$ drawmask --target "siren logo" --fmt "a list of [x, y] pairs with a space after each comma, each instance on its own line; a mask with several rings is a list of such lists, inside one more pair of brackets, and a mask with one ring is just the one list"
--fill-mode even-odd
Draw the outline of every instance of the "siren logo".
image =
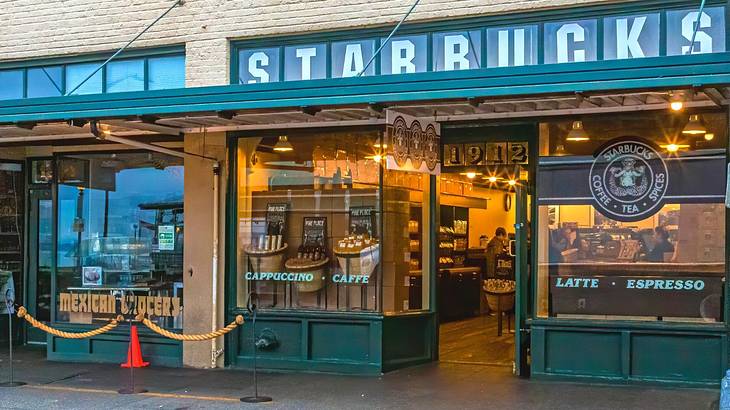
[[668, 172], [665, 162], [657, 151], [650, 143], [636, 138], [629, 139], [622, 138], [613, 141], [608, 144], [596, 154], [590, 173], [590, 187], [595, 207], [606, 216], [617, 221], [630, 222], [641, 220], [653, 215], [661, 209], [668, 182]]

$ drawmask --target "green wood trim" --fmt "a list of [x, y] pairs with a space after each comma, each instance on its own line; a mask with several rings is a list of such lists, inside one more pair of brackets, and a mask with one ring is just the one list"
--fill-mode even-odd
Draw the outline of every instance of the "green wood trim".
[[683, 88], [700, 85], [730, 85], [730, 52], [713, 54], [648, 58], [633, 60], [559, 64], [510, 68], [498, 68], [364, 77], [207, 87], [43, 98], [0, 102], [0, 124], [27, 121], [47, 121], [80, 118], [126, 117], [148, 114], [176, 114], [209, 111], [288, 108], [306, 106], [330, 106], [466, 98], [552, 95], [565, 93], [654, 88], [662, 89]]
[[[237, 221], [238, 169], [238, 139], [227, 138], [228, 174], [225, 204], [225, 241], [224, 262], [225, 266], [224, 281], [226, 283], [224, 295], [224, 304], [227, 318], [226, 322], [232, 321], [235, 316], [234, 310], [237, 304], [237, 283], [236, 279], [237, 271], [237, 229], [238, 225]], [[235, 358], [232, 352], [238, 351], [238, 337], [229, 333], [224, 336], [224, 365], [234, 364]]]
[[678, 322], [650, 322], [599, 320], [577, 319], [540, 318], [527, 321], [532, 328], [538, 327], [542, 327], [546, 329], [562, 329], [566, 330], [575, 329], [577, 330], [584, 329], [612, 331], [621, 330], [641, 331], [646, 332], [659, 332], [703, 334], [707, 333], [714, 334], [720, 334], [727, 331], [724, 323], [712, 324], [694, 324]]
[[597, 383], [635, 385], [672, 387], [695, 388], [716, 388], [719, 384], [719, 378], [716, 383], [704, 382], [680, 381], [635, 377], [628, 378], [618, 377], [595, 376], [579, 375], [566, 375], [550, 373], [539, 371], [531, 371], [532, 378], [536, 380], [570, 382]]

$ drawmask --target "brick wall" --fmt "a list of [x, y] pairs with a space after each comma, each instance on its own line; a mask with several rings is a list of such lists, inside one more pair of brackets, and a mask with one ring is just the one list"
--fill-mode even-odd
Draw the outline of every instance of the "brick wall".
[[[135, 43], [135, 47], [151, 47], [163, 45], [185, 44], [187, 55], [187, 86], [228, 84], [229, 58], [229, 40], [276, 35], [395, 24], [406, 12], [414, 0], [187, 0], [184, 6], [173, 11]], [[4, 61], [115, 50], [127, 42], [172, 4], [169, 0], [5, 0], [0, 2], [0, 62]], [[492, 14], [593, 3], [609, 2], [601, 0], [422, 0], [408, 21], [440, 20], [465, 16]]]

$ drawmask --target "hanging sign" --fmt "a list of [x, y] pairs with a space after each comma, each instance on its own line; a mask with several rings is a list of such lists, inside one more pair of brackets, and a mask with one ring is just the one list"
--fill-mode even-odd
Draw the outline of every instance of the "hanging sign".
[[0, 305], [0, 314], [11, 314], [15, 313], [14, 305], [15, 299], [15, 293], [14, 282], [12, 272], [8, 271], [0, 271], [0, 293], [2, 296], [4, 303]]
[[388, 149], [386, 157], [387, 163], [387, 169], [424, 173], [435, 175], [440, 175], [440, 123], [410, 116], [388, 110], [386, 116], [386, 138]]
[[465, 166], [470, 167], [488, 165], [523, 165], [528, 164], [529, 160], [528, 155], [528, 142], [525, 141], [521, 142], [494, 142], [482, 143], [444, 144], [444, 167], [461, 167]]
[[663, 205], [669, 177], [667, 166], [658, 151], [649, 141], [632, 137], [615, 139], [606, 144], [595, 153], [588, 180], [595, 208], [605, 216], [614, 220], [624, 222], [632, 222], [645, 219], [657, 213]]
[[159, 225], [158, 228], [158, 249], [161, 251], [175, 251], [175, 225]]
[[[386, 42], [384, 38], [364, 38], [340, 39], [336, 41], [282, 46], [274, 41], [263, 47], [238, 49], [238, 83], [245, 84], [398, 74], [407, 74], [431, 71], [450, 71], [515, 67], [543, 64], [558, 64], [604, 60], [620, 60], [705, 53], [724, 53], [726, 46], [725, 7], [721, 5], [705, 6], [701, 14], [697, 6], [664, 11], [648, 10], [628, 14], [549, 21], [539, 24], [510, 23], [497, 21], [493, 27], [475, 27], [468, 29], [395, 35]], [[377, 43], [384, 45], [376, 56]], [[539, 58], [539, 50], [543, 51], [543, 57]], [[376, 55], [372, 64], [365, 66]]]

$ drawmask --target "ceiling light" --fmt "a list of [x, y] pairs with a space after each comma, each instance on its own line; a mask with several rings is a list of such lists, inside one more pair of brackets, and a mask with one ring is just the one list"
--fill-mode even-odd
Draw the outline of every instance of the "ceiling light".
[[673, 111], [680, 111], [683, 109], [684, 105], [684, 99], [681, 93], [672, 93], [670, 99], [670, 109]]
[[382, 155], [380, 154], [375, 154], [375, 155], [367, 157], [367, 158], [371, 159], [375, 162], [378, 163], [382, 161]]
[[510, 179], [508, 182], [509, 185], [511, 186], [515, 186], [517, 182], [515, 179]]
[[707, 132], [705, 128], [702, 124], [700, 120], [700, 116], [696, 114], [689, 116], [689, 122], [687, 123], [682, 131], [683, 134], [694, 135], [701, 135]]
[[590, 139], [588, 135], [584, 129], [582, 121], [573, 121], [571, 129], [566, 138], [566, 141], [578, 142], [583, 141], [587, 141]]
[[675, 153], [682, 149], [687, 149], [691, 146], [687, 144], [668, 143], [670, 144], [666, 144], [660, 145], [660, 147], [665, 149], [670, 153]]
[[463, 172], [459, 174], [465, 176], [470, 179], [474, 179], [477, 175], [482, 175], [482, 173], [481, 172], [471, 171], [466, 171], [468, 172]]
[[294, 148], [293, 148], [292, 144], [288, 141], [288, 137], [286, 136], [279, 136], [277, 142], [273, 148], [274, 151], [281, 152], [288, 152], [293, 151]]
[[704, 135], [704, 139], [707, 141], [710, 141], [714, 139], [714, 133], [707, 133]]
[[498, 179], [496, 176], [491, 176], [487, 178], [490, 183], [496, 183]]

